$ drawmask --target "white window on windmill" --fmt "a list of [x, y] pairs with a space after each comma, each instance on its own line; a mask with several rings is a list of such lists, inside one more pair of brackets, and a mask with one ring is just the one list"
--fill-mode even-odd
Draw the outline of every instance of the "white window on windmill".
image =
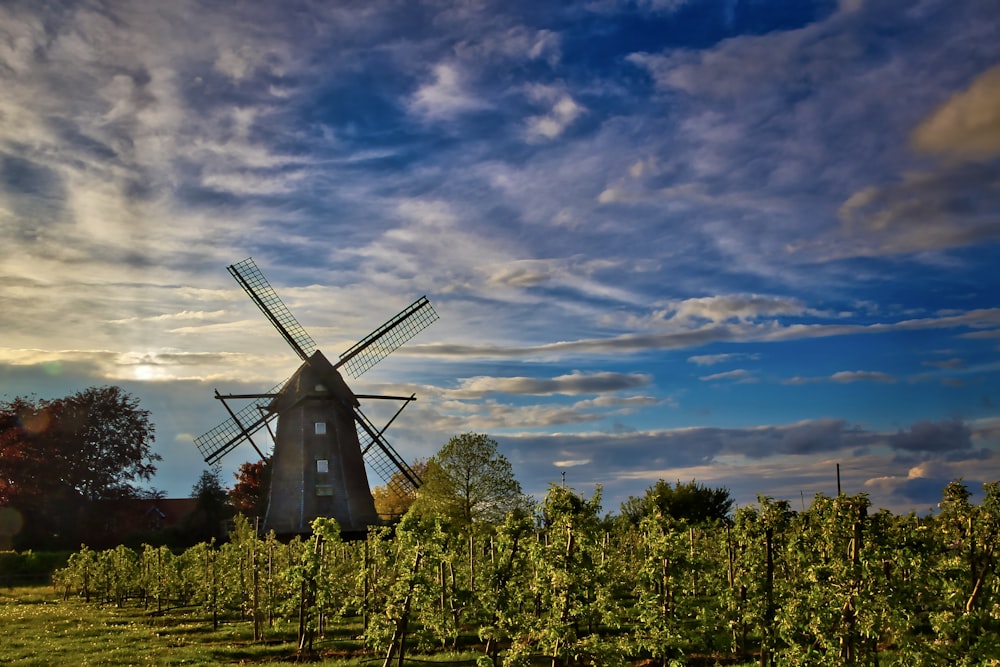
[[[329, 461], [326, 459], [316, 459], [317, 482], [327, 481], [325, 476], [329, 473]], [[315, 495], [320, 496], [333, 496], [333, 485], [326, 483], [317, 483], [314, 487]]]
[[315, 422], [315, 435], [325, 435], [327, 431], [326, 430], [326, 422]]

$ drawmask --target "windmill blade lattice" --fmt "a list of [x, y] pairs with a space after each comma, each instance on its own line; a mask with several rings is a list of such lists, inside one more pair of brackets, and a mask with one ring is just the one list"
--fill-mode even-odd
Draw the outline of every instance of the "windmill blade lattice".
[[263, 313], [301, 358], [306, 361], [317, 348], [315, 342], [298, 322], [278, 296], [255, 264], [251, 257], [228, 267], [229, 271]]
[[361, 375], [439, 318], [429, 300], [423, 296], [341, 355], [336, 367], [345, 369], [355, 379]]
[[355, 409], [358, 438], [365, 461], [383, 480], [387, 488], [400, 497], [411, 496], [422, 483], [417, 475], [359, 409]]
[[283, 385], [279, 384], [266, 394], [256, 398], [236, 412], [234, 416], [195, 439], [195, 443], [204, 460], [211, 465], [241, 444], [247, 437], [251, 436], [277, 415], [267, 410], [271, 402]]

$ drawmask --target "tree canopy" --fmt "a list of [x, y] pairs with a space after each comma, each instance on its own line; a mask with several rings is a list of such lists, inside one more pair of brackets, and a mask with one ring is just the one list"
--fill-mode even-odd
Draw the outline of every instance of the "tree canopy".
[[222, 484], [217, 470], [204, 470], [194, 485], [191, 492], [197, 503], [193, 512], [185, 518], [183, 529], [191, 543], [220, 539], [224, 537], [224, 522], [231, 517], [232, 513], [231, 509], [227, 502], [229, 494]]
[[621, 515], [630, 522], [637, 525], [642, 518], [658, 513], [694, 524], [726, 519], [733, 505], [733, 500], [727, 488], [709, 488], [694, 481], [686, 483], [677, 482], [674, 486], [660, 479], [640, 497], [630, 496], [621, 506]]
[[138, 399], [116, 386], [93, 387], [60, 399], [39, 399], [35, 397], [18, 397], [0, 403], [0, 504], [14, 507], [26, 515], [25, 527], [36, 533], [35, 537], [62, 535], [63, 539], [69, 539], [68, 533], [79, 529], [79, 511], [85, 502], [137, 497], [139, 490], [135, 483], [151, 480], [161, 457], [152, 451], [155, 430], [149, 411], [141, 408]]
[[271, 463], [271, 458], [267, 457], [256, 462], [247, 461], [242, 464], [234, 475], [236, 483], [229, 491], [229, 502], [235, 511], [248, 517], [263, 517], [266, 512], [270, 485]]
[[498, 452], [498, 443], [485, 434], [467, 433], [452, 438], [430, 459], [412, 510], [424, 514], [437, 515], [464, 529], [478, 523], [493, 523], [501, 521], [511, 511], [526, 507], [528, 502], [507, 458]]
[[[373, 487], [372, 493], [377, 513], [383, 518], [392, 517], [398, 517], [406, 513], [416, 500], [417, 494], [415, 490], [411, 493], [402, 494], [394, 489], [410, 487], [402, 472], [398, 471], [392, 474], [390, 483], [382, 486]], [[425, 477], [428, 465], [428, 459], [419, 459], [410, 466], [413, 471], [422, 481]]]

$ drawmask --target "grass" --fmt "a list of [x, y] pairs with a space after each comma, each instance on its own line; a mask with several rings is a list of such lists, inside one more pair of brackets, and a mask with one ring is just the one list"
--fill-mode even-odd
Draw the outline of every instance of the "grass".
[[[280, 662], [295, 658], [294, 628], [278, 629], [273, 640], [254, 644], [248, 622], [220, 623], [218, 630], [213, 630], [211, 620], [186, 610], [172, 610], [169, 614], [157, 615], [138, 607], [117, 608], [86, 603], [77, 599], [63, 600], [49, 587], [21, 587], [0, 590], [0, 625], [3, 629], [3, 640], [0, 644], [0, 664], [25, 666], [52, 667], [76, 665], [206, 665]], [[284, 641], [282, 630], [291, 632], [291, 640]], [[315, 645], [321, 652], [323, 641]]]
[[[75, 667], [79, 666], [280, 664], [296, 661], [296, 627], [288, 622], [267, 630], [264, 642], [253, 642], [251, 624], [243, 620], [223, 621], [214, 631], [211, 618], [194, 608], [174, 608], [158, 614], [132, 602], [124, 608], [85, 602], [78, 597], [66, 600], [49, 586], [0, 587], [0, 664], [22, 667]], [[314, 641], [313, 664], [332, 667], [381, 667], [382, 657], [361, 651], [360, 644], [350, 638], [361, 628], [339, 627]], [[458, 653], [408, 654], [406, 664], [412, 667], [430, 664], [468, 667], [474, 665], [481, 652], [471, 650]], [[696, 664], [716, 665], [713, 659], [691, 661]], [[550, 666], [552, 660], [539, 658], [534, 664]], [[637, 665], [654, 664], [643, 661]]]
[[[296, 628], [290, 624], [269, 629], [264, 642], [253, 642], [251, 625], [244, 621], [220, 622], [218, 630], [213, 630], [212, 621], [201, 612], [187, 609], [173, 609], [159, 615], [132, 604], [121, 609], [108, 605], [100, 605], [73, 598], [65, 601], [49, 586], [0, 588], [0, 664], [24, 667], [65, 667], [109, 665], [221, 665], [292, 662], [296, 660]], [[339, 667], [369, 667], [381, 665], [381, 657], [360, 653], [357, 642], [337, 636], [350, 633], [336, 631], [314, 641], [315, 664]], [[414, 656], [407, 664], [474, 665], [477, 654], [469, 652]]]

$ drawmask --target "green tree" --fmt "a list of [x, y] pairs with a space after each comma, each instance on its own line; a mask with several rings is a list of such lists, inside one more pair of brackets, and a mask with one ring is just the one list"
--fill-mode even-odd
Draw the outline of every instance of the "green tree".
[[960, 478], [951, 482], [945, 487], [935, 524], [940, 550], [932, 578], [939, 591], [928, 618], [937, 636], [946, 640], [938, 657], [942, 663], [961, 665], [980, 665], [1000, 654], [1000, 642], [997, 637], [997, 610], [1000, 606], [1000, 583], [997, 576], [997, 536], [1000, 532], [1000, 482], [984, 483], [985, 498], [979, 506], [970, 502], [972, 495]]
[[498, 450], [498, 443], [487, 435], [467, 433], [452, 438], [430, 459], [413, 510], [421, 514], [440, 517], [465, 530], [479, 523], [500, 523], [509, 512], [527, 507], [528, 503], [514, 474], [510, 462]]
[[674, 486], [660, 479], [640, 497], [630, 496], [621, 506], [621, 515], [631, 524], [638, 525], [644, 517], [660, 515], [667, 516], [693, 524], [699, 524], [719, 520], [727, 520], [734, 501], [727, 488], [709, 488], [693, 480], [687, 483], [677, 482]]

